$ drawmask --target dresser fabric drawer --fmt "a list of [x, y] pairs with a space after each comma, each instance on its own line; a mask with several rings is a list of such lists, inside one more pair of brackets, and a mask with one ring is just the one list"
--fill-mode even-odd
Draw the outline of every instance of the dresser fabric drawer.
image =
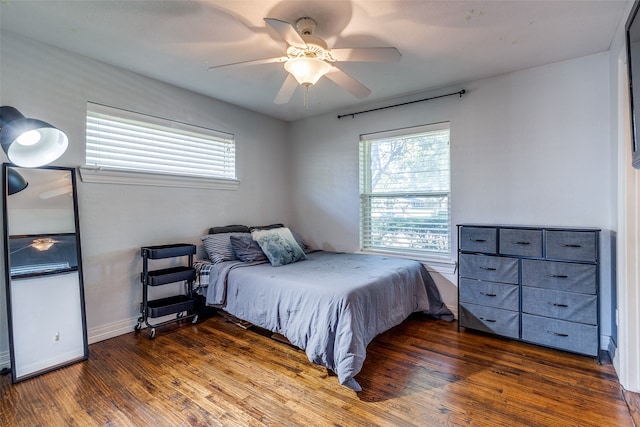
[[460, 236], [459, 249], [463, 251], [490, 253], [495, 254], [497, 251], [497, 230], [494, 228], [470, 227], [465, 226], [460, 228]]
[[597, 356], [598, 352], [598, 330], [597, 326], [571, 322], [526, 314], [522, 314], [522, 339], [526, 341], [593, 356]]
[[530, 314], [593, 325], [597, 325], [597, 299], [596, 295], [591, 295], [571, 293], [553, 290], [523, 286], [522, 291], [522, 312]]
[[491, 281], [496, 282], [518, 284], [518, 259], [514, 258], [481, 255], [467, 254], [460, 254], [460, 273], [461, 277]]
[[596, 265], [540, 260], [522, 259], [522, 286], [529, 286], [547, 288], [579, 293], [592, 294], [596, 293], [597, 280]]
[[465, 303], [460, 304], [459, 322], [461, 326], [467, 327], [478, 330], [514, 338], [519, 338], [519, 313], [516, 311], [511, 311], [478, 305]]
[[597, 236], [596, 232], [560, 231], [548, 230], [546, 233], [546, 244], [545, 246], [547, 258], [594, 262], [597, 261]]
[[517, 285], [483, 281], [471, 279], [461, 278], [459, 285], [459, 299], [463, 302], [475, 303], [481, 305], [515, 311], [519, 311], [519, 289]]
[[542, 230], [511, 229], [501, 229], [499, 231], [499, 250], [500, 254], [521, 256], [542, 257]]

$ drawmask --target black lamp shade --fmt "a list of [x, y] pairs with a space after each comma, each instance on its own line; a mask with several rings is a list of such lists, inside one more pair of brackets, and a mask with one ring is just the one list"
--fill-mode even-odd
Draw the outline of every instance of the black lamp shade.
[[68, 146], [68, 139], [65, 133], [45, 122], [35, 119], [26, 118], [15, 108], [3, 105], [0, 109], [0, 143], [9, 160], [16, 165], [24, 167], [37, 167], [45, 165], [59, 158], [66, 150]]
[[23, 190], [28, 186], [28, 182], [24, 178], [24, 177], [15, 170], [11, 168], [7, 168], [7, 191], [8, 195], [12, 195], [17, 193]]

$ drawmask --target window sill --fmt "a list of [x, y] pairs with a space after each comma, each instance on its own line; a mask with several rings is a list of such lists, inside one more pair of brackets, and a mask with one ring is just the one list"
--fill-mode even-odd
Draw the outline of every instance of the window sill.
[[429, 272], [435, 272], [444, 275], [455, 275], [457, 268], [457, 264], [455, 261], [448, 258], [439, 258], [424, 256], [419, 256], [415, 254], [378, 251], [362, 251], [356, 251], [356, 253], [375, 255], [381, 255], [406, 259], [410, 259], [421, 262], [426, 267]]
[[146, 172], [127, 171], [84, 166], [78, 168], [82, 182], [91, 183], [99, 183], [129, 185], [138, 185], [170, 187], [210, 189], [231, 190], [237, 190], [239, 184], [239, 180], [196, 177], [152, 173]]

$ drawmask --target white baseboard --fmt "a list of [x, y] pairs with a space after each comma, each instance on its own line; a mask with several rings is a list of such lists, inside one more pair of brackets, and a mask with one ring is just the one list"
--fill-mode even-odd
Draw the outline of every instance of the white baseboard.
[[[139, 316], [135, 316], [135, 317], [88, 329], [87, 333], [88, 337], [88, 344], [92, 344], [132, 332], [133, 333], [138, 322]], [[154, 318], [152, 319], [153, 323], [151, 324], [159, 324], [165, 321], [177, 318], [175, 314], [172, 314], [167, 316]], [[143, 325], [142, 329], [146, 329], [146, 325]]]
[[459, 317], [458, 316], [458, 307], [457, 305], [453, 306], [449, 305], [446, 305], [449, 310], [453, 313], [454, 317], [455, 320], [453, 321], [457, 322]]
[[604, 335], [600, 335], [600, 349], [603, 350], [607, 351], [612, 361], [614, 359], [616, 352], [616, 347], [615, 343], [612, 338], [612, 337]]
[[91, 344], [131, 332], [133, 332], [138, 320], [138, 316], [89, 329], [87, 330], [88, 337], [88, 343]]
[[0, 369], [6, 368], [10, 368], [11, 364], [10, 352], [8, 351], [3, 351], [5, 352], [0, 352]]
[[[134, 328], [137, 323], [138, 316], [93, 328], [87, 330], [87, 335], [88, 343], [91, 344], [119, 336], [134, 331]], [[11, 364], [10, 351], [0, 352], [0, 369], [5, 368], [10, 368]]]

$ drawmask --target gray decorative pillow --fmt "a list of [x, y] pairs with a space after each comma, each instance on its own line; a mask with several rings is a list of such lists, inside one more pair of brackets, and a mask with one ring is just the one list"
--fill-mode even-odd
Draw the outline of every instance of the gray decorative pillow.
[[232, 233], [250, 233], [249, 227], [245, 225], [229, 225], [225, 226], [221, 226], [211, 227], [208, 234]]
[[231, 245], [235, 254], [241, 261], [246, 262], [267, 261], [268, 259], [256, 241], [255, 242], [250, 234], [245, 234], [241, 235], [234, 235], [230, 236]]
[[293, 236], [290, 230], [285, 227], [266, 230], [254, 230], [251, 234], [269, 260], [272, 266], [280, 266], [292, 263], [306, 259], [306, 255]]
[[210, 234], [202, 237], [203, 246], [213, 264], [225, 261], [238, 260], [238, 258], [235, 254], [231, 245], [230, 237], [236, 235], [243, 235], [251, 236], [247, 233], [220, 233], [216, 234]]
[[266, 230], [285, 227], [284, 224], [280, 223], [276, 223], [272, 224], [259, 226], [250, 226], [249, 228], [249, 232], [252, 232], [256, 230]]

